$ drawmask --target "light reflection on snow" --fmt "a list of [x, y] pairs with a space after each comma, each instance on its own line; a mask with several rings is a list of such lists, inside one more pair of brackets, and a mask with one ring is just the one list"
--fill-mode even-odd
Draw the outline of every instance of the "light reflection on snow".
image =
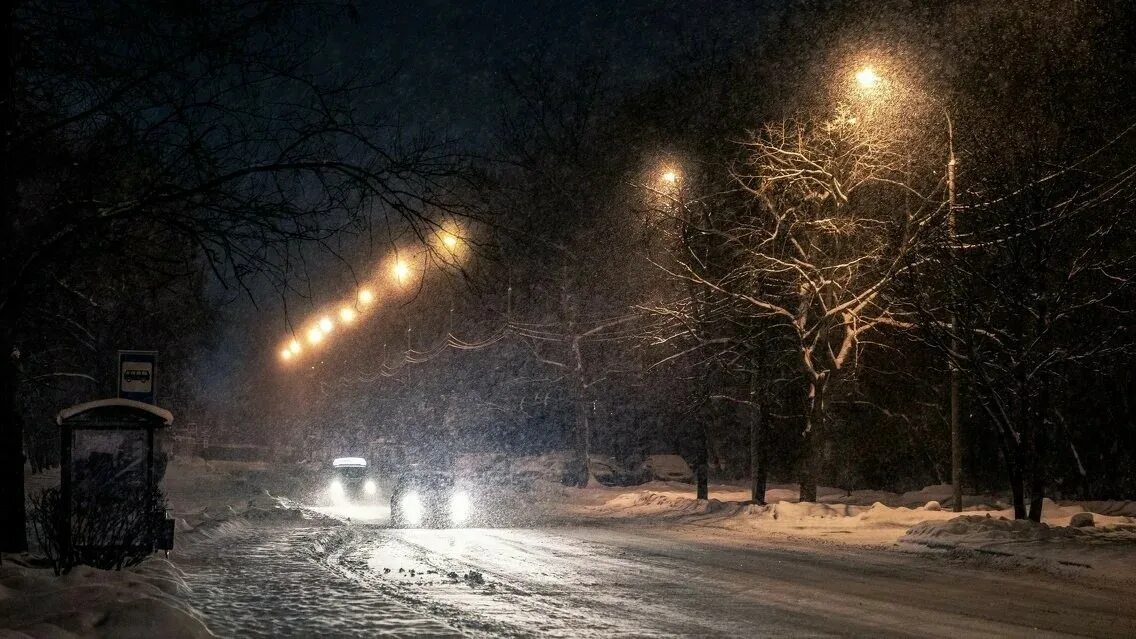
[[389, 517], [389, 506], [382, 504], [362, 504], [343, 501], [332, 505], [311, 506], [310, 509], [325, 515], [336, 518], [369, 523], [375, 523], [386, 522]]

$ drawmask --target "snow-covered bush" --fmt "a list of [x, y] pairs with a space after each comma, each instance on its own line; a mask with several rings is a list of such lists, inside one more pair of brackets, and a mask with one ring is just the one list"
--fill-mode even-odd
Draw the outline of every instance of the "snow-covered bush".
[[[154, 489], [148, 501], [140, 491], [117, 491], [85, 496], [74, 500], [71, 517], [70, 544], [66, 538], [66, 516], [61, 491], [57, 488], [49, 488], [30, 498], [29, 519], [40, 550], [51, 564], [56, 574], [65, 574], [78, 565], [88, 565], [96, 568], [117, 570], [139, 564], [153, 553], [152, 526], [160, 525], [154, 513], [164, 513], [166, 506], [165, 497], [159, 489]], [[152, 511], [143, 506], [148, 502], [154, 507]]]

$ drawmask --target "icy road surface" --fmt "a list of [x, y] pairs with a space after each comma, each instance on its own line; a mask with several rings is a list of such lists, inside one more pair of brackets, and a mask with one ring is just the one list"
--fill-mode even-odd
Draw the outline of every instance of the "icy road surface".
[[1075, 584], [1044, 574], [971, 567], [942, 558], [844, 547], [785, 545], [767, 541], [716, 539], [713, 530], [605, 527], [529, 529], [391, 530], [371, 523], [336, 526], [303, 525], [254, 527], [195, 545], [180, 562], [194, 591], [191, 602], [221, 636], [622, 636], [1030, 636], [1136, 636], [1136, 598], [1122, 587]]

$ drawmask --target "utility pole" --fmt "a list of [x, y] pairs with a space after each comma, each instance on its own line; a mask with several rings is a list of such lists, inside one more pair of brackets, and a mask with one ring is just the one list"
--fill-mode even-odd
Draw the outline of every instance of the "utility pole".
[[[951, 354], [948, 359], [950, 379], [950, 425], [951, 447], [951, 476], [953, 496], [953, 512], [962, 512], [962, 458], [960, 424], [960, 373], [956, 361], [960, 346], [957, 332], [955, 306], [956, 291], [952, 287], [951, 293], [949, 317]], [[957, 242], [956, 213], [956, 170], [957, 164], [953, 144], [953, 125], [948, 112], [944, 111], [948, 128], [949, 154], [947, 165], [948, 212], [948, 232], [950, 245], [948, 249], [953, 260]]]

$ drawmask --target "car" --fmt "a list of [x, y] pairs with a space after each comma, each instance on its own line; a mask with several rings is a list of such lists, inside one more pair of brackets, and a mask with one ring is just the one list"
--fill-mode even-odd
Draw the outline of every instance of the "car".
[[334, 503], [342, 504], [360, 503], [375, 499], [378, 493], [378, 486], [374, 478], [369, 475], [367, 459], [360, 457], [338, 457], [333, 460], [331, 477], [328, 487], [328, 493]]
[[424, 471], [412, 470], [399, 477], [391, 497], [390, 522], [393, 528], [414, 528], [419, 527], [442, 528], [467, 525], [473, 516], [473, 504], [469, 492], [458, 486], [452, 474], [442, 471]]

